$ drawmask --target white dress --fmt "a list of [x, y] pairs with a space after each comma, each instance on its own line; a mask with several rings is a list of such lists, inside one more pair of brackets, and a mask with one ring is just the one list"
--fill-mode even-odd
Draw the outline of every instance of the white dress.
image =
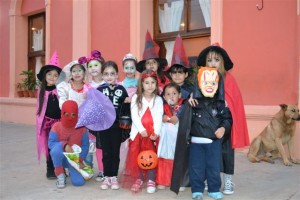
[[59, 104], [60, 108], [62, 108], [62, 104], [66, 101], [69, 100], [73, 100], [78, 103], [78, 107], [83, 103], [86, 97], [86, 92], [88, 91], [88, 87], [85, 83], [83, 87], [83, 92], [78, 92], [72, 89], [71, 85], [70, 83], [62, 82], [57, 85], [57, 91], [59, 99]]
[[176, 142], [177, 138], [177, 134], [179, 125], [178, 121], [175, 125], [171, 123], [163, 123], [161, 130], [161, 133], [158, 147], [158, 151], [157, 153], [159, 158], [169, 159], [174, 160]]

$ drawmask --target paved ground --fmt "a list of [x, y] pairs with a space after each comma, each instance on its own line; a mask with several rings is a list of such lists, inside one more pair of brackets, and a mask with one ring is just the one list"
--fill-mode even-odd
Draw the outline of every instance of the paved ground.
[[[4, 123], [0, 122], [0, 161], [1, 165], [0, 178], [1, 192], [0, 199], [7, 200], [30, 200], [41, 199], [45, 200], [52, 199], [90, 200], [99, 199], [128, 199], [133, 200], [137, 199], [150, 200], [150, 199], [181, 200], [191, 199], [191, 193], [189, 189], [176, 195], [168, 189], [164, 190], [160, 190], [154, 194], [147, 194], [145, 190], [138, 194], [132, 194], [129, 190], [122, 189], [115, 191], [110, 190], [104, 191], [99, 189], [99, 183], [93, 180], [88, 181], [83, 187], [73, 187], [67, 179], [67, 188], [59, 190], [55, 188], [55, 180], [47, 180], [45, 176], [45, 159], [39, 165], [37, 161], [35, 141], [35, 131], [34, 126], [23, 125], [11, 123]], [[291, 167], [287, 167], [282, 164], [282, 160], [276, 160], [275, 164], [262, 163], [256, 164], [250, 163], [246, 158], [245, 150], [236, 152], [236, 164], [234, 180], [236, 186], [234, 195], [225, 196], [224, 200], [272, 200], [300, 200], [300, 165], [295, 165]], [[205, 192], [204, 200], [210, 199]]]

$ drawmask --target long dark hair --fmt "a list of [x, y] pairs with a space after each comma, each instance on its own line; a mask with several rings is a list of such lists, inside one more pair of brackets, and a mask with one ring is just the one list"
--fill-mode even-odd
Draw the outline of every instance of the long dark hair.
[[158, 79], [156, 73], [154, 71], [146, 69], [141, 74], [139, 78], [137, 90], [136, 95], [137, 93], [137, 97], [136, 102], [139, 112], [142, 108], [142, 101], [144, 89], [142, 85], [143, 82], [145, 78], [142, 77], [152, 77], [156, 82], [156, 88], [153, 93], [157, 96], [158, 95], [159, 95], [158, 83]]
[[43, 78], [40, 85], [39, 96], [39, 105], [37, 113], [37, 115], [40, 115], [43, 105], [44, 101], [45, 92], [47, 84], [46, 80], [45, 76], [46, 78], [46, 74], [50, 71], [52, 70], [46, 70], [43, 75]]

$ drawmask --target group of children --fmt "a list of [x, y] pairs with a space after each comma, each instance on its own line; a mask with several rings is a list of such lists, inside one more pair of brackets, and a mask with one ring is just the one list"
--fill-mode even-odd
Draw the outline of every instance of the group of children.
[[[166, 59], [158, 57], [159, 48], [147, 31], [145, 48], [142, 60], [138, 62], [132, 54], [126, 54], [122, 60], [123, 70], [126, 75], [124, 81], [118, 82], [118, 65], [112, 61], [105, 61], [100, 52], [96, 50], [92, 51], [90, 56], [80, 58], [61, 69], [56, 53], [51, 59], [50, 64], [43, 66], [37, 76], [41, 82], [41, 86], [37, 100], [37, 145], [39, 161], [41, 152], [46, 154], [47, 166], [47, 171], [46, 175], [48, 179], [57, 179], [57, 188], [64, 188], [66, 184], [66, 168], [68, 169], [71, 183], [77, 186], [84, 185], [85, 179], [67, 161], [63, 153], [74, 153], [74, 145], [81, 146], [78, 163], [80, 168], [90, 165], [93, 169], [93, 155], [95, 151], [99, 173], [95, 179], [101, 182], [100, 189], [105, 190], [110, 188], [116, 190], [122, 186], [127, 187], [133, 192], [141, 191], [144, 182], [147, 187], [147, 193], [154, 193], [158, 189], [169, 187], [175, 192], [183, 191], [185, 187], [191, 186], [193, 199], [202, 199], [206, 181], [209, 196], [215, 199], [222, 199], [220, 171], [224, 173], [224, 194], [233, 194], [232, 176], [234, 172], [234, 149], [249, 145], [249, 142], [242, 99], [237, 86], [233, 78], [227, 71], [231, 69], [233, 65], [226, 51], [218, 45], [212, 45], [203, 50], [198, 57], [197, 64], [199, 68], [193, 85], [187, 81], [192, 72], [183, 47], [182, 39], [178, 36], [175, 41], [173, 57], [169, 68]], [[110, 128], [93, 130], [85, 127], [77, 128], [80, 106], [85, 102], [92, 87], [103, 95], [99, 97], [104, 102], [109, 99], [115, 110], [116, 117], [112, 120]], [[129, 139], [125, 141], [128, 145], [128, 151], [124, 168], [120, 174], [120, 152], [122, 140], [122, 129], [119, 125], [119, 120], [121, 109], [124, 103], [130, 103], [130, 107], [132, 123]], [[158, 157], [158, 166], [153, 169], [140, 169], [136, 159], [141, 151], [154, 151]], [[135, 78], [136, 70], [140, 73], [139, 78]]]

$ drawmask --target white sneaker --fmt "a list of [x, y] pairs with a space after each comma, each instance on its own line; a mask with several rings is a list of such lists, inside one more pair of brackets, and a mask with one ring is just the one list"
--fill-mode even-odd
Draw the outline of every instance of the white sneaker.
[[95, 179], [96, 181], [100, 182], [104, 180], [104, 175], [102, 171], [101, 170]]
[[147, 184], [147, 193], [152, 193], [156, 192], [156, 185], [154, 181], [149, 180]]
[[61, 174], [57, 176], [57, 179], [56, 186], [58, 189], [62, 189], [66, 187], [66, 178], [65, 174]]
[[184, 192], [186, 188], [187, 187], [180, 187], [179, 190], [180, 192]]
[[102, 190], [106, 190], [109, 189], [110, 185], [111, 187], [111, 178], [109, 177], [104, 177], [104, 180], [100, 186], [100, 187]]
[[224, 188], [223, 193], [229, 195], [234, 193], [234, 183], [232, 181], [232, 175], [230, 175], [224, 174]]
[[119, 185], [118, 180], [116, 176], [112, 177], [111, 177], [110, 181], [111, 179], [111, 189], [116, 190], [118, 190], [120, 188]]

